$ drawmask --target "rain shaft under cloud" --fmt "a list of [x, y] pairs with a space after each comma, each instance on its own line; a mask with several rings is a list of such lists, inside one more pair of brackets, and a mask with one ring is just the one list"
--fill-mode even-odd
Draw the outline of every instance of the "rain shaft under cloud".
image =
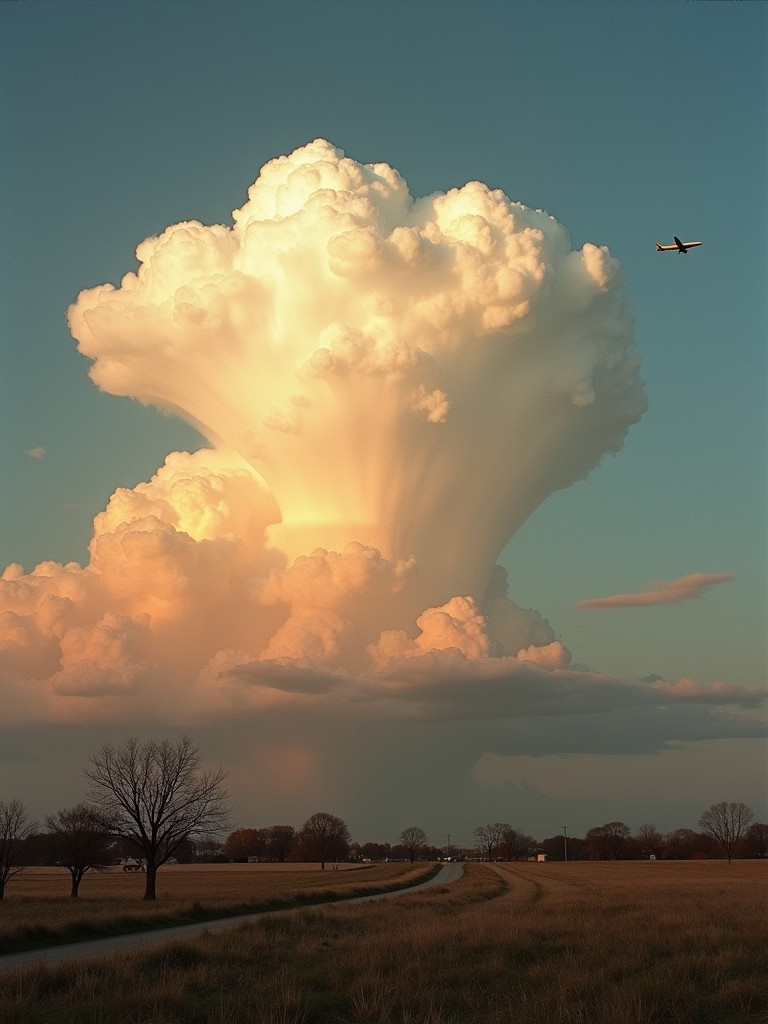
[[354, 717], [496, 719], [691, 702], [699, 707], [755, 704], [754, 692], [724, 684], [717, 690], [624, 680], [569, 668], [571, 655], [539, 612], [519, 608], [507, 593], [506, 572], [495, 564], [504, 543], [547, 496], [588, 474], [606, 453], [617, 452], [646, 407], [633, 340], [632, 316], [618, 265], [606, 249], [589, 244], [574, 252], [561, 225], [480, 183], [415, 200], [400, 175], [386, 164], [361, 165], [321, 139], [264, 166], [231, 226], [179, 223], [138, 245], [138, 272], [81, 293], [69, 312], [70, 327], [99, 387], [179, 415], [195, 425], [212, 446], [192, 454], [173, 452], [149, 482], [117, 491], [95, 521], [88, 566], [43, 563], [30, 574], [10, 565], [0, 585], [0, 666], [6, 722], [180, 723], [220, 716], [342, 712]]

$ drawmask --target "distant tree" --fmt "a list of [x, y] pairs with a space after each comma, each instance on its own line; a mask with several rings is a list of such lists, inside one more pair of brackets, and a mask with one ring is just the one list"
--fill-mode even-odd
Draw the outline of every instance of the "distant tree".
[[627, 856], [629, 852], [629, 843], [631, 832], [628, 826], [619, 820], [606, 823], [602, 827], [607, 840], [607, 844], [608, 854], [610, 859], [620, 859]]
[[667, 859], [689, 859], [700, 846], [700, 837], [694, 830], [687, 828], [681, 828], [672, 831], [666, 835], [662, 849], [662, 858]]
[[[223, 853], [223, 843], [212, 836], [202, 836], [195, 839], [195, 854], [194, 861], [201, 863], [223, 863], [230, 859]], [[178, 862], [178, 856], [174, 855], [174, 860]]]
[[58, 862], [51, 845], [51, 838], [48, 833], [35, 830], [25, 840], [23, 848], [23, 859], [25, 867], [36, 866], [52, 866]]
[[110, 857], [113, 822], [97, 808], [82, 802], [72, 808], [61, 810], [47, 817], [45, 822], [49, 835], [50, 849], [57, 862], [68, 869], [71, 879], [71, 898], [78, 898], [80, 882], [89, 870], [103, 870]]
[[746, 855], [751, 857], [762, 858], [768, 857], [768, 823], [752, 822], [747, 829], [744, 836]]
[[24, 804], [16, 798], [9, 801], [0, 801], [0, 900], [4, 899], [6, 885], [9, 880], [23, 870], [22, 861], [26, 842], [33, 833], [35, 825], [29, 818]]
[[178, 864], [190, 864], [196, 862], [198, 855], [197, 843], [191, 839], [189, 839], [179, 844], [173, 857]]
[[222, 849], [223, 854], [231, 861], [247, 861], [249, 857], [263, 857], [266, 853], [267, 842], [264, 834], [264, 830], [251, 828], [240, 828], [229, 834], [224, 843]]
[[420, 850], [427, 844], [427, 834], [423, 829], [417, 826], [411, 826], [404, 829], [400, 834], [399, 841], [406, 850], [412, 864]]
[[347, 856], [351, 837], [348, 827], [342, 819], [326, 812], [317, 812], [305, 821], [300, 836], [302, 853], [306, 859], [319, 861], [323, 870], [327, 860], [333, 859], [337, 861]]
[[126, 858], [135, 858], [140, 856], [140, 851], [132, 841], [121, 836], [113, 835], [110, 843], [108, 852], [110, 861], [113, 865]]
[[504, 825], [500, 839], [500, 852], [507, 860], [524, 859], [531, 853], [536, 844], [532, 837], [521, 832], [509, 825]]
[[269, 859], [281, 863], [286, 861], [297, 844], [298, 840], [298, 835], [294, 827], [289, 825], [275, 825], [265, 828], [266, 852]]
[[605, 859], [605, 853], [606, 845], [602, 826], [595, 826], [586, 831], [585, 840], [587, 844], [588, 855], [591, 860], [600, 860]]
[[371, 860], [384, 860], [390, 856], [391, 846], [389, 843], [366, 842], [361, 847], [361, 853], [364, 858]]
[[567, 860], [586, 860], [589, 855], [585, 839], [568, 835], [566, 839], [563, 834], [557, 834], [543, 840], [538, 847], [547, 854], [547, 859], [554, 861], [565, 861], [566, 844], [567, 842]]
[[621, 821], [612, 821], [588, 830], [585, 837], [590, 858], [598, 860], [613, 860], [620, 859], [626, 855], [631, 830]]
[[723, 802], [713, 805], [701, 814], [698, 824], [700, 829], [722, 847], [730, 864], [733, 857], [737, 844], [754, 817], [754, 813], [745, 803], [727, 802]]
[[130, 840], [146, 861], [146, 882], [144, 900], [156, 900], [156, 872], [193, 836], [204, 837], [217, 834], [225, 827], [228, 815], [222, 783], [226, 775], [224, 769], [201, 771], [199, 749], [187, 735], [174, 743], [168, 740], [140, 742], [133, 737], [117, 748], [105, 744], [91, 759], [91, 766], [84, 772], [90, 784], [90, 797], [99, 809], [112, 820], [115, 834]]
[[501, 841], [505, 831], [511, 827], [504, 823], [497, 822], [495, 823], [476, 827], [473, 831], [479, 846], [483, 852], [487, 860], [492, 861]]
[[646, 857], [659, 856], [664, 843], [664, 836], [658, 831], [654, 825], [645, 823], [639, 826], [634, 835], [633, 839], [640, 853]]

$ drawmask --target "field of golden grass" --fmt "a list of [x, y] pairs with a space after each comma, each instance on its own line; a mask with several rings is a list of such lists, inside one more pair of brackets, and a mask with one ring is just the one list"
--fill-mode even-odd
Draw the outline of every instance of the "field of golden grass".
[[270, 917], [223, 933], [90, 963], [23, 970], [4, 977], [0, 995], [0, 1019], [9, 1024], [299, 1024], [753, 1024], [768, 1023], [766, 880], [768, 865], [755, 861], [539, 864], [470, 864], [462, 881], [374, 903], [329, 905]]
[[157, 901], [143, 903], [145, 875], [124, 872], [119, 868], [87, 873], [75, 901], [69, 897], [69, 874], [65, 868], [34, 867], [26, 869], [8, 884], [4, 901], [0, 901], [0, 955], [30, 948], [190, 920], [260, 909], [280, 903], [315, 900], [327, 892], [343, 894], [348, 889], [388, 887], [425, 873], [429, 866], [404, 863], [340, 865], [338, 870], [316, 864], [276, 864], [167, 865], [158, 873]]

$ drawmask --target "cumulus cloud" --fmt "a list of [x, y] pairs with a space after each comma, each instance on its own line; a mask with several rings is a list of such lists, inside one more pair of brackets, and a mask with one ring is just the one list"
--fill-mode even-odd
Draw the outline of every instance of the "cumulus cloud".
[[321, 139], [264, 166], [230, 227], [189, 222], [174, 225], [138, 246], [139, 270], [124, 277], [119, 288], [106, 284], [83, 292], [69, 311], [69, 324], [82, 352], [92, 360], [91, 377], [105, 392], [133, 397], [184, 417], [216, 445], [238, 453], [265, 481], [280, 512], [270, 538], [292, 559], [318, 546], [341, 552], [353, 540], [371, 545], [392, 562], [416, 560], [400, 626], [409, 628], [424, 609], [467, 594], [479, 601], [502, 545], [548, 494], [588, 474], [606, 452], [615, 452], [646, 407], [633, 341], [632, 316], [618, 264], [606, 249], [589, 244], [574, 252], [561, 224], [477, 182], [428, 198], [413, 199], [399, 173], [385, 164], [362, 165]]
[[730, 573], [694, 573], [670, 582], [660, 581], [655, 582], [651, 590], [635, 594], [618, 594], [605, 597], [582, 600], [575, 605], [576, 608], [599, 608], [636, 607], [675, 603], [700, 596], [705, 590], [717, 584], [730, 581], [734, 578]]
[[[532, 716], [601, 715], [634, 708], [754, 708], [762, 695], [738, 686], [629, 680], [574, 667], [570, 652], [541, 613], [516, 605], [497, 555], [511, 535], [549, 494], [588, 474], [606, 453], [618, 451], [646, 405], [621, 270], [606, 248], [589, 244], [574, 252], [562, 225], [479, 183], [415, 200], [398, 172], [384, 164], [361, 165], [319, 139], [264, 166], [231, 226], [179, 223], [138, 245], [138, 272], [81, 293], [69, 312], [70, 327], [99, 387], [178, 414], [198, 428], [211, 445], [193, 454], [172, 452], [149, 481], [116, 491], [95, 519], [87, 566], [43, 562], [28, 573], [12, 564], [0, 579], [0, 676], [7, 724], [80, 723], [281, 722], [286, 733], [307, 731], [308, 711], [327, 724], [329, 712], [371, 738], [377, 721], [513, 721]], [[674, 601], [731, 577], [700, 574], [664, 588]]]

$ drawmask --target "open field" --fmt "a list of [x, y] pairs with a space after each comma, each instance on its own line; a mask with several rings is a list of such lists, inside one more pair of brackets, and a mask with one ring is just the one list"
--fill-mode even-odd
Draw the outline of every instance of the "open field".
[[338, 872], [329, 865], [322, 871], [319, 864], [259, 864], [169, 865], [159, 871], [157, 901], [143, 903], [145, 875], [125, 873], [119, 868], [87, 873], [76, 900], [69, 898], [69, 874], [65, 868], [30, 867], [9, 882], [4, 900], [0, 902], [0, 954], [86, 938], [264, 909], [285, 903], [300, 905], [353, 890], [401, 885], [431, 869], [427, 864], [390, 863], [339, 866]]
[[9, 1024], [291, 1024], [541, 1024], [763, 1024], [768, 1021], [766, 880], [768, 864], [719, 861], [469, 865], [464, 879], [453, 885], [368, 904], [337, 904], [273, 917], [220, 934], [88, 964], [29, 969], [6, 976], [0, 989], [0, 1019]]

